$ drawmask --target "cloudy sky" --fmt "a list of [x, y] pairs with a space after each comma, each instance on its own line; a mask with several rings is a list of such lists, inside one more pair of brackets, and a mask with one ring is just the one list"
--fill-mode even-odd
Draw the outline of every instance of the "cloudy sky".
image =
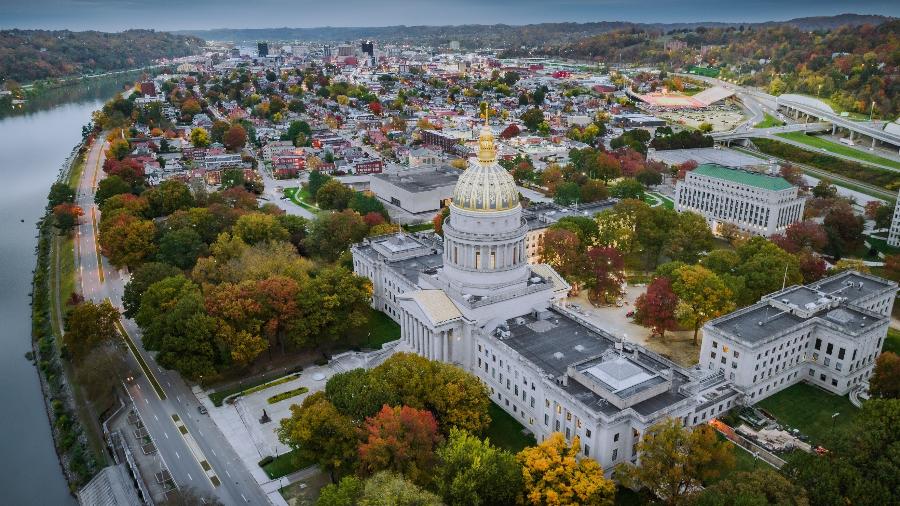
[[602, 0], [340, 0], [333, 2], [318, 0], [0, 0], [0, 28], [37, 28], [117, 31], [130, 28], [152, 28], [164, 30], [220, 28], [310, 27], [327, 26], [441, 25], [474, 23], [485, 24], [495, 23], [522, 24], [556, 21], [607, 21], [622, 20], [640, 22], [745, 21], [785, 20], [796, 17], [840, 14], [846, 12], [900, 16], [900, 0], [890, 0]]

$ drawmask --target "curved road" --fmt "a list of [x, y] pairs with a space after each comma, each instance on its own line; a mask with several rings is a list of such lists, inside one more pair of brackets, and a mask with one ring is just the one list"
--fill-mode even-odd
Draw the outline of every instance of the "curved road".
[[[162, 461], [166, 464], [179, 488], [188, 487], [216, 497], [227, 506], [243, 504], [264, 505], [271, 504], [250, 471], [245, 467], [223, 435], [207, 415], [200, 415], [197, 408], [200, 404], [191, 389], [177, 373], [161, 369], [140, 344], [141, 333], [133, 321], [123, 318], [123, 326], [136, 343], [142, 357], [164, 391], [164, 399], [159, 396], [133, 356], [129, 353], [129, 363], [135, 372], [134, 380], [126, 384], [128, 391], [158, 449]], [[82, 293], [86, 299], [98, 302], [108, 298], [116, 306], [121, 308], [123, 292], [127, 279], [100, 256], [97, 241], [97, 224], [101, 215], [93, 200], [98, 181], [103, 178], [102, 164], [105, 159], [105, 142], [99, 137], [89, 150], [77, 192], [77, 202], [85, 214], [77, 230], [76, 245], [76, 259], [79, 269]], [[199, 449], [221, 483], [217, 486], [212, 482], [173, 421], [172, 415], [178, 415], [196, 442]]]

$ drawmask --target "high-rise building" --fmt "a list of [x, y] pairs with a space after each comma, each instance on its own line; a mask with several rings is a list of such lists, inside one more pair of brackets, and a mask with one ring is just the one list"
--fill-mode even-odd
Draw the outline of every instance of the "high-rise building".
[[887, 243], [891, 246], [896, 247], [900, 247], [900, 205], [896, 205], [894, 211], [892, 221], [889, 229], [889, 233]]
[[258, 42], [257, 46], [258, 48], [258, 56], [261, 57], [267, 57], [269, 53], [268, 43], [266, 42]]
[[361, 51], [370, 57], [374, 57], [374, 44], [371, 40], [367, 40], [361, 43]]

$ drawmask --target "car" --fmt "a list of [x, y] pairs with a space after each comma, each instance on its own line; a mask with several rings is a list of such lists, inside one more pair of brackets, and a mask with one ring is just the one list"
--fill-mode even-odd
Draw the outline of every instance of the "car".
[[626, 317], [630, 318], [634, 317], [635, 313], [635, 311], [633, 310], [631, 310], [626, 313]]
[[208, 411], [206, 407], [201, 405], [199, 406], [198, 407], [198, 412], [202, 415], [207, 415], [208, 413]]

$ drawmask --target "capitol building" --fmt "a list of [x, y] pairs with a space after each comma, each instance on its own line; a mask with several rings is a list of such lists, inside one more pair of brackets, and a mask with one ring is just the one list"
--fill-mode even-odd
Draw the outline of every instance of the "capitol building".
[[[738, 404], [749, 403], [750, 386], [736, 384], [730, 366], [707, 365], [685, 368], [643, 347], [613, 335], [566, 308], [565, 299], [571, 287], [550, 265], [530, 262], [526, 249], [527, 225], [513, 177], [497, 163], [494, 137], [486, 125], [480, 133], [478, 152], [456, 184], [441, 238], [433, 233], [395, 234], [373, 237], [352, 247], [354, 271], [373, 281], [373, 306], [401, 324], [401, 339], [396, 351], [411, 351], [432, 359], [455, 364], [479, 377], [488, 388], [492, 401], [513, 416], [540, 441], [558, 431], [570, 442], [578, 435], [583, 455], [597, 460], [608, 473], [619, 463], [637, 461], [637, 442], [648, 427], [665, 418], [678, 418], [686, 427], [703, 423]], [[865, 283], [883, 296], [896, 293], [896, 284], [884, 282], [883, 287], [867, 276]], [[754, 367], [750, 349], [742, 369]], [[871, 319], [879, 319], [873, 310], [866, 310]], [[725, 340], [720, 330], [716, 341]], [[877, 325], [879, 334], [887, 326]], [[700, 348], [708, 353], [709, 343]]]

